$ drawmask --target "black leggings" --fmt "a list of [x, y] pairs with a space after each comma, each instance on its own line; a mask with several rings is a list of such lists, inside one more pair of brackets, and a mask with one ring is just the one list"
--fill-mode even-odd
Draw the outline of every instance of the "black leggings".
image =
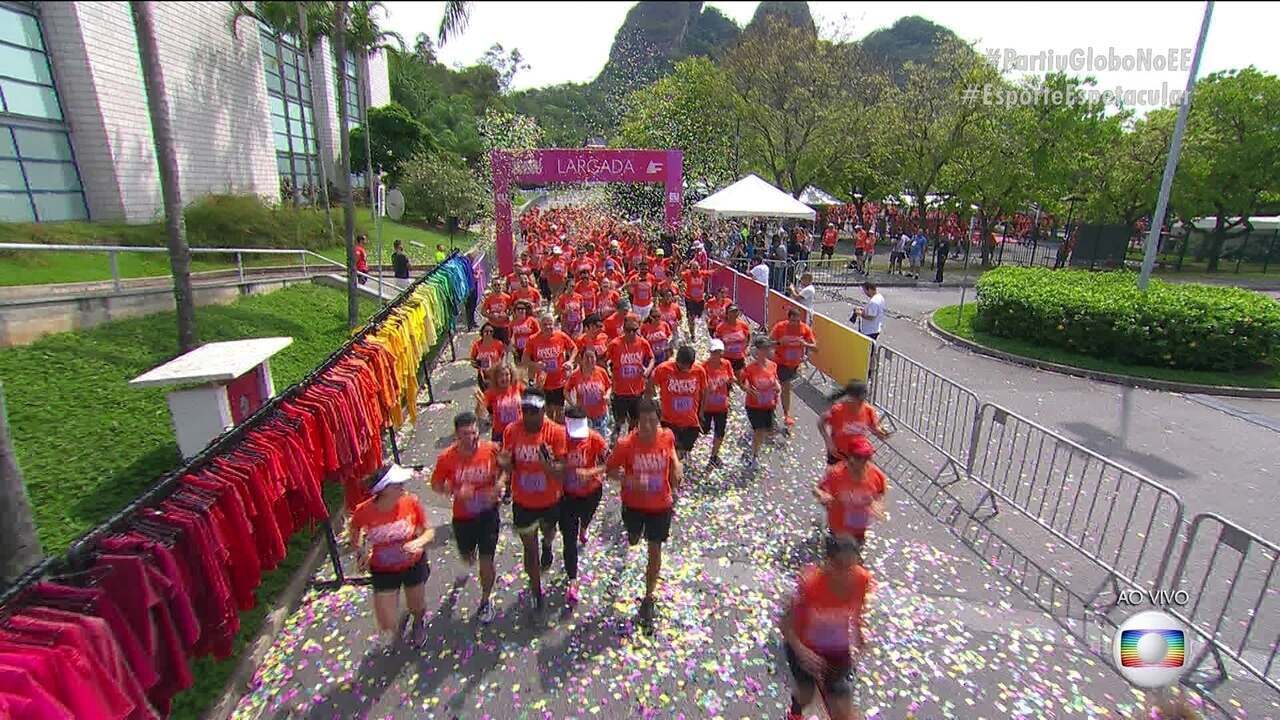
[[562, 499], [559, 520], [559, 529], [562, 536], [565, 572], [568, 578], [575, 579], [578, 573], [578, 533], [580, 528], [589, 524], [597, 510], [602, 496], [602, 487], [590, 495], [580, 497], [566, 494]]

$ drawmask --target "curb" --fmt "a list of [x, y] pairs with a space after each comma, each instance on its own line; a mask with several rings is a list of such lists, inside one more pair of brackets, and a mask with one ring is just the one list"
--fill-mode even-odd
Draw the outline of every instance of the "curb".
[[1158, 380], [1091, 370], [1026, 357], [987, 347], [943, 329], [937, 325], [931, 312], [927, 318], [927, 326], [931, 333], [946, 341], [980, 354], [1008, 362], [1033, 368], [1115, 384], [1161, 391], [1234, 397], [1266, 399], [1280, 399], [1280, 389], [1206, 385]]

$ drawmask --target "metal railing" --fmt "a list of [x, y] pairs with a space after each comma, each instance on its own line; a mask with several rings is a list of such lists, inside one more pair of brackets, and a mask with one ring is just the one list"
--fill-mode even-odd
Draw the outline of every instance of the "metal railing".
[[975, 393], [885, 345], [877, 345], [872, 366], [873, 381], [869, 383], [870, 401], [898, 426], [904, 427], [947, 458], [957, 479], [962, 479], [971, 466], [973, 440], [981, 403]]
[[[103, 245], [74, 245], [27, 243], [0, 243], [0, 252], [13, 251], [104, 253], [108, 255], [113, 289], [118, 292], [123, 290], [122, 280], [119, 269], [118, 257], [119, 253], [168, 253], [168, 247]], [[192, 254], [235, 255], [238, 278], [243, 281], [245, 277], [244, 255], [277, 255], [298, 257], [304, 273], [308, 271], [307, 258], [313, 258], [313, 265], [327, 265], [345, 269], [346, 265], [309, 250], [302, 249], [250, 248], [198, 248], [194, 247], [189, 249]]]

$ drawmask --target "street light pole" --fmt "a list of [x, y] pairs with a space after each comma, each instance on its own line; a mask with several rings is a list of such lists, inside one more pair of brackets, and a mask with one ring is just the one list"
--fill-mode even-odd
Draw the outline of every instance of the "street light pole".
[[1214, 2], [1209, 0], [1206, 3], [1199, 35], [1188, 74], [1184, 95], [1181, 100], [1166, 162], [1155, 210], [1145, 243], [1143, 260], [1138, 285], [1140, 291], [1147, 288], [1156, 257], [1159, 236], [1164, 224], [1168, 200], [1179, 157], [1182, 140], [1192, 99], [1192, 94], [1211, 18]]

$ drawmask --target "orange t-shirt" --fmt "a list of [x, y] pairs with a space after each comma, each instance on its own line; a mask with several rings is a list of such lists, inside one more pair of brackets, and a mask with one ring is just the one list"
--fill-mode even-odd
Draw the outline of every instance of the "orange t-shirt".
[[648, 512], [659, 512], [669, 510], [673, 504], [671, 485], [672, 462], [675, 456], [674, 434], [667, 428], [658, 428], [656, 437], [648, 444], [640, 440], [638, 431], [633, 431], [618, 442], [607, 463], [608, 470], [622, 469], [625, 474], [622, 481], [621, 500], [625, 507]]
[[[838, 597], [831, 587], [827, 571], [818, 566], [811, 566], [802, 571], [798, 589], [792, 606], [795, 632], [806, 647], [838, 663], [847, 662], [852, 642], [860, 642], [863, 609], [865, 601], [874, 584], [871, 574], [864, 566], [856, 565], [848, 569], [852, 576], [852, 592], [845, 598]], [[858, 627], [858, 637], [850, 637], [850, 626]]]
[[770, 337], [777, 343], [775, 347], [774, 360], [778, 365], [794, 369], [803, 363], [807, 349], [802, 343], [815, 343], [816, 339], [812, 329], [803, 322], [798, 322], [794, 327], [790, 321], [783, 321], [774, 325]]
[[688, 300], [695, 302], [702, 302], [705, 298], [707, 279], [712, 274], [707, 271], [690, 271], [686, 270], [680, 274], [684, 285], [684, 297]]
[[701, 398], [707, 382], [705, 371], [696, 364], [686, 371], [681, 371], [674, 360], [669, 360], [656, 367], [652, 378], [660, 393], [661, 409], [661, 419], [673, 427], [686, 428], [699, 426]]
[[710, 358], [699, 364], [704, 373], [707, 390], [707, 396], [705, 406], [701, 409], [706, 413], [722, 413], [728, 411], [728, 400], [730, 389], [734, 376], [731, 364], [722, 358], [717, 366]]
[[636, 317], [631, 313], [627, 313], [620, 315], [615, 311], [605, 317], [602, 324], [602, 331], [611, 339], [615, 339], [621, 337], [623, 333], [625, 321], [627, 317]]
[[679, 304], [672, 302], [664, 306], [659, 302], [658, 309], [663, 320], [669, 324], [673, 328], [678, 326], [683, 316]]
[[591, 280], [577, 282], [573, 287], [573, 291], [578, 294], [581, 298], [582, 307], [584, 314], [590, 314], [596, 311], [597, 307], [597, 298], [599, 291], [597, 283]]
[[823, 247], [834, 248], [837, 242], [838, 237], [837, 232], [834, 227], [829, 226], [823, 233], [822, 242]]
[[869, 462], [862, 477], [856, 479], [845, 461], [829, 466], [818, 486], [822, 490], [833, 496], [833, 500], [827, 507], [829, 529], [834, 533], [854, 536], [861, 539], [872, 522], [871, 506], [874, 501], [883, 497], [886, 491], [886, 478], [882, 471]]
[[596, 353], [597, 362], [601, 364], [607, 361], [607, 353], [610, 337], [602, 331], [596, 333], [594, 337], [588, 337], [585, 332], [579, 335], [574, 341], [580, 355], [588, 347], [595, 349]]
[[626, 287], [633, 305], [642, 307], [652, 304], [653, 300], [653, 276], [648, 274], [644, 275], [637, 274], [632, 276], [628, 281]]
[[724, 357], [731, 360], [741, 360], [745, 358], [746, 348], [751, 335], [750, 326], [739, 318], [735, 323], [722, 322], [718, 324], [715, 334], [725, 345]]
[[755, 389], [755, 394], [747, 393], [746, 398], [746, 407], [750, 409], [769, 410], [777, 406], [779, 383], [776, 363], [767, 359], [762, 365], [753, 361], [745, 366], [742, 372], [743, 381], [746, 385]]
[[603, 368], [596, 366], [588, 377], [581, 369], [569, 377], [565, 386], [566, 394], [573, 397], [576, 404], [582, 408], [590, 418], [597, 419], [602, 417], [607, 413], [608, 405], [605, 399], [605, 395], [611, 387], [611, 381]]
[[517, 321], [512, 323], [510, 332], [512, 343], [518, 357], [523, 357], [524, 350], [527, 342], [530, 337], [538, 333], [541, 329], [539, 323], [531, 317], [527, 317], [522, 321]]
[[453, 498], [452, 516], [454, 520], [467, 520], [496, 508], [503, 494], [498, 488], [497, 481], [500, 469], [496, 460], [500, 449], [497, 444], [487, 440], [480, 440], [476, 449], [470, 456], [464, 456], [455, 443], [446, 448], [440, 455], [432, 472], [431, 482], [434, 489], [441, 490], [447, 488]]
[[511, 293], [513, 302], [524, 300], [530, 302], [535, 308], [542, 303], [541, 293], [536, 287], [531, 286], [524, 288], [519, 288]]
[[569, 270], [569, 260], [563, 255], [554, 255], [544, 263], [544, 274], [549, 285], [554, 286], [562, 285], [565, 281]]
[[484, 404], [491, 416], [493, 429], [497, 437], [501, 438], [503, 432], [508, 425], [520, 419], [521, 413], [521, 398], [524, 388], [523, 383], [517, 382], [512, 384], [504, 391], [500, 391], [495, 387], [491, 387], [484, 392]]
[[670, 341], [673, 335], [671, 326], [664, 319], [657, 322], [646, 321], [641, 325], [639, 334], [648, 342], [655, 356], [666, 356], [670, 349]]
[[556, 302], [556, 307], [559, 312], [564, 325], [576, 328], [581, 324], [585, 316], [584, 304], [582, 296], [575, 292], [570, 292], [561, 296]]
[[542, 371], [546, 373], [546, 380], [543, 387], [551, 390], [564, 388], [566, 376], [565, 364], [576, 348], [572, 339], [562, 331], [554, 330], [549, 333], [540, 333], [529, 338], [525, 347], [524, 357], [528, 361], [538, 363]]
[[567, 495], [582, 497], [590, 495], [600, 489], [603, 479], [601, 475], [586, 477], [578, 475], [577, 470], [585, 468], [589, 469], [599, 466], [604, 455], [607, 451], [607, 444], [602, 436], [594, 430], [590, 430], [587, 437], [580, 440], [568, 439], [567, 444], [564, 490]]
[[705, 309], [709, 329], [714, 332], [718, 325], [723, 321], [727, 307], [733, 302], [727, 297], [722, 299], [715, 297], [706, 300]]
[[487, 371], [501, 360], [506, 350], [506, 345], [501, 341], [494, 339], [488, 340], [477, 340], [472, 345], [470, 355], [471, 359], [478, 362], [480, 370]]
[[863, 401], [856, 408], [853, 402], [843, 401], [833, 404], [823, 416], [828, 425], [833, 444], [839, 454], [843, 455], [852, 452], [852, 443], [855, 437], [869, 435], [878, 422], [877, 413], [870, 403]]
[[364, 501], [355, 508], [349, 524], [349, 530], [353, 535], [363, 530], [370, 545], [369, 568], [376, 572], [400, 572], [414, 566], [421, 558], [424, 551], [413, 553], [406, 551], [402, 545], [418, 536], [426, 529], [426, 515], [417, 496], [406, 491], [389, 511], [377, 508], [374, 497]]
[[494, 327], [507, 328], [511, 322], [512, 297], [504, 293], [491, 293], [484, 298], [481, 307], [482, 313]]
[[639, 396], [645, 389], [645, 368], [654, 356], [650, 345], [643, 337], [637, 337], [634, 342], [628, 342], [624, 336], [611, 341], [608, 348], [608, 354], [615, 393], [622, 396]]
[[527, 432], [522, 422], [513, 423], [504, 430], [504, 450], [511, 453], [513, 463], [512, 500], [523, 507], [534, 510], [549, 507], [559, 501], [562, 491], [561, 477], [546, 472], [541, 461], [541, 448], [546, 447], [554, 459], [564, 459], [566, 451], [567, 435], [564, 427], [552, 421], [544, 419], [542, 427], [535, 433]]

